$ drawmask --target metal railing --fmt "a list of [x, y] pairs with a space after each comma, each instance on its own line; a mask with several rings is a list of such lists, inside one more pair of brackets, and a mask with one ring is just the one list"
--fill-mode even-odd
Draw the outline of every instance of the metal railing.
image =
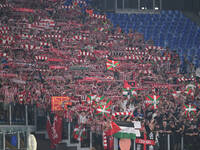
[[0, 150], [15, 149], [26, 150], [28, 145], [27, 141], [28, 139], [28, 130], [26, 131], [14, 131], [0, 132]]
[[[162, 138], [166, 138], [164, 139], [165, 140], [161, 142], [163, 143], [159, 142], [155, 145], [157, 146], [154, 145], [152, 150], [174, 150], [175, 148], [174, 146], [178, 144], [180, 145], [176, 147], [176, 150], [185, 150], [185, 149], [186, 145], [184, 143], [184, 136], [182, 136], [180, 137], [180, 141], [177, 141], [177, 143], [172, 142], [172, 138], [175, 138], [171, 136], [173, 135], [167, 134], [166, 137], [164, 137]], [[143, 144], [136, 144], [134, 139], [133, 141], [132, 139], [131, 146], [132, 144], [131, 149], [132, 150], [143, 150], [144, 148], [143, 149]], [[119, 144], [119, 139], [114, 138], [114, 150], [120, 150], [119, 146], [118, 142]], [[161, 139], [162, 137], [159, 140], [159, 141], [164, 140], [162, 139]], [[147, 146], [148, 146], [148, 144], [144, 144]], [[187, 150], [192, 150], [190, 149], [186, 149]]]
[[35, 117], [36, 113], [36, 106], [34, 105], [28, 105], [14, 104], [10, 103], [12, 104], [8, 104], [5, 106], [3, 106], [3, 110], [1, 110], [0, 115], [0, 125], [30, 125], [34, 126], [36, 125], [36, 121]]

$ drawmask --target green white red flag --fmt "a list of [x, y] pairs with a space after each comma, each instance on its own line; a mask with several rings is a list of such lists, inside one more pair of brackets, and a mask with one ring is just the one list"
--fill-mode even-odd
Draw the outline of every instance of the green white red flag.
[[185, 92], [186, 94], [192, 96], [193, 100], [194, 98], [194, 92], [192, 88], [190, 87], [188, 87]]
[[152, 105], [153, 110], [154, 109], [157, 109], [159, 102], [159, 101], [161, 97], [160, 96], [152, 95], [153, 96], [148, 96], [146, 97], [146, 101], [145, 102], [146, 106]]
[[83, 139], [87, 137], [85, 128], [81, 126], [76, 125], [74, 129], [73, 134], [74, 139], [79, 140], [77, 141], [82, 141]]
[[109, 98], [105, 103], [103, 103], [99, 104], [96, 111], [97, 115], [101, 115], [105, 118], [109, 117], [111, 112], [111, 102]]
[[107, 66], [107, 70], [113, 70], [114, 71], [115, 70], [118, 65], [119, 67], [119, 61], [116, 61], [107, 59], [106, 66]]
[[129, 84], [125, 79], [124, 84], [124, 88], [122, 88], [122, 90], [123, 96], [127, 97], [129, 99], [132, 97], [137, 97], [137, 93], [135, 88], [132, 88], [131, 84], [130, 86]]
[[197, 109], [195, 105], [189, 104], [184, 104], [185, 115], [189, 118], [191, 119], [192, 118], [196, 115]]
[[88, 104], [93, 105], [97, 105], [103, 101], [105, 97], [106, 96], [99, 96], [91, 94], [92, 95], [88, 95], [86, 100]]

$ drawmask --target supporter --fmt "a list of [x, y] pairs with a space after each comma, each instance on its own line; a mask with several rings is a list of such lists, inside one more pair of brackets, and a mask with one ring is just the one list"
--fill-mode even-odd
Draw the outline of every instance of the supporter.
[[[167, 149], [167, 134], [171, 134], [170, 142], [172, 146], [171, 149], [178, 150], [180, 147], [181, 136], [186, 135], [185, 141], [192, 143], [196, 138], [199, 125], [199, 113], [196, 114], [197, 119], [193, 119], [191, 127], [190, 126], [192, 116], [186, 119], [183, 108], [184, 104], [195, 104], [199, 111], [199, 89], [194, 81], [178, 81], [179, 78], [186, 78], [195, 77], [195, 67], [185, 58], [179, 58], [175, 51], [171, 52], [168, 48], [161, 50], [157, 48], [149, 48], [147, 51], [145, 47], [153, 45], [153, 40], [145, 41], [143, 35], [136, 31], [131, 30], [127, 36], [119, 26], [115, 29], [108, 19], [101, 19], [90, 16], [97, 15], [90, 7], [80, 5], [76, 6], [72, 4], [73, 8], [61, 9], [61, 2], [55, 4], [46, 2], [34, 13], [30, 13], [16, 12], [6, 7], [4, 12], [9, 10], [12, 11], [1, 18], [1, 27], [9, 26], [8, 34], [0, 33], [1, 41], [0, 46], [1, 61], [0, 65], [1, 71], [0, 100], [7, 104], [13, 103], [13, 120], [25, 120], [24, 104], [28, 105], [37, 104], [37, 107], [45, 108], [50, 111], [50, 103], [51, 96], [58, 96], [63, 95], [73, 97], [80, 95], [88, 96], [94, 94], [100, 96], [111, 97], [112, 105], [112, 113], [123, 111], [132, 112], [137, 120], [141, 120], [146, 127], [147, 134], [154, 133], [159, 134], [159, 145], [161, 150]], [[92, 112], [76, 112], [78, 105], [75, 104], [68, 110], [76, 115], [72, 116], [75, 121], [79, 117], [79, 123], [90, 126], [99, 126], [93, 130], [99, 133], [102, 124], [108, 120], [95, 114], [97, 106], [90, 106], [86, 103], [85, 106], [91, 107]], [[137, 80], [137, 85], [132, 88], [136, 88], [137, 96], [129, 99], [122, 96], [123, 80]], [[119, 61], [122, 67], [108, 71], [105, 66], [107, 58], [113, 60], [122, 58], [125, 59], [125, 56], [135, 57], [130, 59]], [[162, 96], [156, 109], [146, 105], [145, 100], [147, 95], [159, 95]], [[43, 27], [37, 25], [43, 19], [47, 19], [54, 20]], [[14, 41], [10, 41], [6, 44], [1, 43], [4, 37], [12, 37]], [[85, 77], [95, 77], [99, 80], [89, 82], [85, 81]], [[186, 87], [190, 83], [197, 87], [186, 92]], [[42, 60], [36, 59], [36, 56], [46, 56], [48, 60]], [[113, 77], [112, 81], [108, 82], [104, 77]], [[127, 47], [137, 48], [137, 50], [126, 50]], [[140, 65], [148, 65], [149, 63], [152, 67], [140, 67]], [[171, 61], [165, 61], [163, 57], [169, 57]], [[23, 33], [34, 37], [23, 37]], [[51, 46], [43, 45], [42, 42], [49, 43]], [[195, 145], [188, 145], [188, 148], [195, 148]], [[95, 55], [95, 51], [101, 51], [99, 55]], [[172, 95], [178, 91], [182, 92], [178, 95]], [[21, 105], [19, 95], [23, 95]], [[160, 86], [159, 84], [168, 85], [168, 87]], [[131, 117], [127, 117], [127, 121], [131, 121]], [[2, 56], [4, 52], [9, 56]], [[144, 51], [148, 54], [139, 54]], [[73, 70], [72, 67], [77, 67], [77, 70]], [[53, 22], [53, 27], [48, 26]], [[12, 74], [16, 77], [8, 77]], [[80, 106], [83, 99], [80, 98]], [[32, 50], [30, 45], [35, 46]], [[82, 69], [85, 67], [89, 68], [86, 70]], [[3, 121], [3, 114], [0, 117]], [[152, 70], [152, 74], [147, 72]], [[82, 78], [83, 83], [79, 83]], [[58, 35], [61, 37], [52, 37]], [[85, 52], [85, 55], [79, 52]], [[123, 116], [121, 119], [126, 120]], [[74, 39], [76, 35], [78, 39]], [[169, 87], [171, 85], [175, 87]], [[190, 94], [194, 92], [194, 95]]]

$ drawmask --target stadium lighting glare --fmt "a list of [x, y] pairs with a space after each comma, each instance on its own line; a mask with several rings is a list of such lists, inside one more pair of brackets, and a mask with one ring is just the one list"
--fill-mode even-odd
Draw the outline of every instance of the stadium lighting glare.
[[146, 7], [141, 7], [142, 10], [146, 9], [144, 8]]
[[159, 10], [159, 8], [157, 7], [153, 8], [156, 10]]

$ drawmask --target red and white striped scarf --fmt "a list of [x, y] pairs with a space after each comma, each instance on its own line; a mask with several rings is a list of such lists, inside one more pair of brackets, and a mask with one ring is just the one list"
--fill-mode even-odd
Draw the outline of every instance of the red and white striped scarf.
[[88, 40], [88, 38], [84, 36], [81, 35], [77, 35], [73, 37], [73, 40], [79, 40], [83, 41], [84, 40]]
[[107, 150], [108, 148], [107, 136], [105, 132], [103, 132], [103, 144], [104, 150]]
[[21, 105], [25, 100], [26, 90], [25, 92], [25, 90], [20, 92], [19, 93], [18, 97], [18, 101]]
[[125, 50], [131, 50], [134, 51], [139, 49], [136, 47], [126, 47]]
[[91, 16], [92, 18], [103, 19], [107, 19], [106, 15], [104, 15], [92, 14]]

